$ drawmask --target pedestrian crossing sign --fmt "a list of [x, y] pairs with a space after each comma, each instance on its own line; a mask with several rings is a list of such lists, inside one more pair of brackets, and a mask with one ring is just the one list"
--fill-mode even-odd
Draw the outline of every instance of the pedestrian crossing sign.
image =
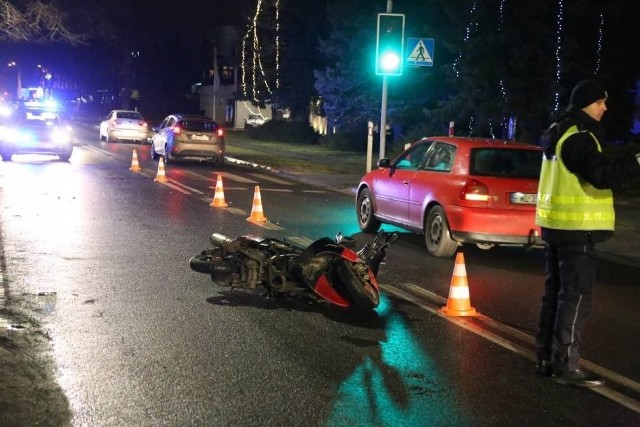
[[407, 41], [408, 54], [405, 60], [405, 65], [422, 66], [433, 66], [434, 48], [435, 40], [430, 38], [408, 38]]

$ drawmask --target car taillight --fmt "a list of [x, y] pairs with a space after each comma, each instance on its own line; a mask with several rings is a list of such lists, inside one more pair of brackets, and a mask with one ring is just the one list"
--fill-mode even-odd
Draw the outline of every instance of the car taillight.
[[139, 122], [138, 120], [138, 125], [142, 127], [146, 127], [147, 125], [147, 123], [145, 121], [141, 120]]
[[177, 125], [172, 127], [172, 131], [175, 135], [179, 135], [181, 134], [181, 130], [180, 126]]
[[468, 201], [480, 201], [485, 202], [489, 200], [489, 191], [487, 186], [478, 181], [474, 180], [471, 180], [466, 183], [462, 189], [461, 194], [461, 198]]
[[115, 124], [119, 125], [122, 124], [122, 120], [118, 119], [116, 119], [114, 120]]
[[223, 129], [222, 128], [218, 128], [216, 133], [217, 133], [218, 138], [219, 137], [223, 137], [224, 135]]

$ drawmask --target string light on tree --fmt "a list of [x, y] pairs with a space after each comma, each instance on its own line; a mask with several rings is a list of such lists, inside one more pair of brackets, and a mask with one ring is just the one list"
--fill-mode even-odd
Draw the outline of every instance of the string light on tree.
[[[279, 36], [280, 26], [280, 1], [266, 2], [262, 0], [257, 0], [254, 14], [247, 24], [247, 29], [242, 39], [241, 58], [241, 86], [243, 97], [258, 105], [265, 97], [260, 98], [262, 93], [270, 97], [273, 93], [272, 87], [279, 88], [280, 50], [280, 40]], [[274, 80], [270, 83], [263, 63], [274, 56], [275, 68], [274, 76], [270, 77]], [[251, 114], [260, 114], [260, 110], [254, 112], [250, 102], [243, 102]], [[270, 28], [271, 24], [276, 28], [271, 33], [263, 28]], [[265, 47], [273, 47], [274, 52], [267, 52]]]
[[507, 0], [500, 0], [499, 9], [498, 29], [499, 32], [502, 31], [502, 27], [504, 20], [504, 5], [506, 1]]
[[602, 49], [603, 45], [604, 29], [604, 14], [601, 12], [599, 16], [600, 20], [598, 30], [598, 38], [596, 50], [596, 64], [594, 72], [594, 75], [597, 76], [600, 70], [601, 62]]
[[[473, 29], [477, 30], [478, 24], [474, 21], [475, 13], [477, 5], [476, 0], [474, 0], [471, 8], [469, 22], [466, 28], [465, 36], [463, 40], [465, 43], [470, 39]], [[460, 77], [460, 72], [458, 69], [458, 64], [460, 60], [461, 62], [462, 56], [462, 49], [454, 62], [452, 67], [456, 75], [456, 77]]]
[[[563, 28], [564, 6], [564, 0], [559, 0], [558, 3], [557, 28], [556, 35], [556, 49], [555, 53], [556, 65], [556, 81], [558, 88], [559, 86], [561, 70], [561, 56], [562, 34]], [[560, 91], [556, 90], [554, 104], [554, 108], [553, 110], [556, 114], [559, 110], [559, 92]]]

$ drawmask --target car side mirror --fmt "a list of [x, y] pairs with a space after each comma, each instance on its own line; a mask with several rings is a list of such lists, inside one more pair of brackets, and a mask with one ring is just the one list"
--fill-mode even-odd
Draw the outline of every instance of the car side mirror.
[[381, 168], [386, 168], [390, 167], [390, 159], [386, 158], [384, 158], [379, 160], [378, 159], [377, 166]]

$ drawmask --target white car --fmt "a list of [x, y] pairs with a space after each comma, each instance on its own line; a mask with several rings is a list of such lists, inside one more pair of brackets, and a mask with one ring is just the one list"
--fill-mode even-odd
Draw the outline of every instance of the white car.
[[147, 123], [141, 113], [133, 110], [112, 110], [104, 120], [100, 123], [99, 132], [100, 140], [105, 140], [108, 142], [116, 142], [120, 140], [126, 140], [137, 141], [143, 143], [147, 143], [149, 136], [149, 128]]
[[248, 116], [245, 120], [245, 127], [254, 127], [262, 125], [268, 120], [264, 117], [260, 115], [254, 114]]

